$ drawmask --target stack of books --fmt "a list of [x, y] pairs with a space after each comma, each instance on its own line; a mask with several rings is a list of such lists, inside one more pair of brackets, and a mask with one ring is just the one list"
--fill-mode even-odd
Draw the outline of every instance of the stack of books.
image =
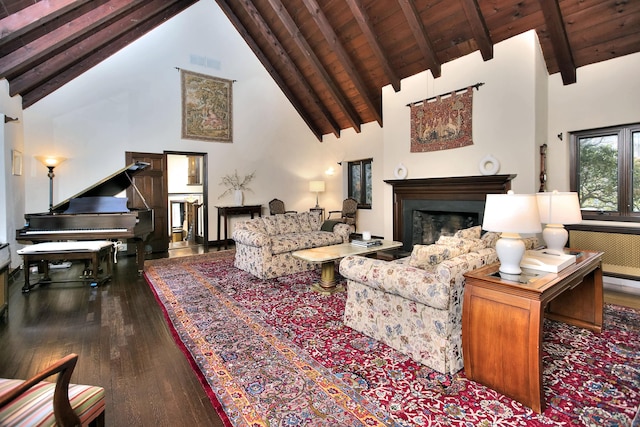
[[521, 262], [521, 267], [535, 270], [539, 270], [547, 272], [557, 273], [566, 268], [576, 263], [576, 255], [564, 253], [562, 254], [548, 251], [545, 249], [538, 250], [527, 250]]
[[363, 240], [355, 239], [351, 241], [352, 245], [364, 247], [369, 247], [382, 245], [382, 240], [375, 239], [369, 240]]

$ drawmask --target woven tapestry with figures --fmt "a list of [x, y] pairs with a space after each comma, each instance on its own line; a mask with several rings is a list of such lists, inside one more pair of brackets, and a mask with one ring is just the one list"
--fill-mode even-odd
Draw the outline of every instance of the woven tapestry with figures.
[[411, 104], [411, 152], [423, 152], [449, 149], [472, 145], [472, 106], [473, 86], [461, 93], [453, 93], [449, 96], [438, 96], [432, 101], [427, 100]]

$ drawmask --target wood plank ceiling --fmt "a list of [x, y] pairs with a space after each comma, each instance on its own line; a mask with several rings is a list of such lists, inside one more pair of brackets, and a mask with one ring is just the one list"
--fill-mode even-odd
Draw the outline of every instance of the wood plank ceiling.
[[[429, 69], [435, 78], [440, 77], [442, 64], [478, 50], [485, 61], [492, 60], [494, 44], [532, 29], [537, 31], [549, 74], [561, 73], [564, 84], [576, 83], [576, 68], [640, 51], [640, 0], [215, 0], [319, 140], [326, 134], [340, 135], [341, 130], [352, 128], [359, 132], [362, 124], [375, 121], [382, 125], [381, 88], [389, 84], [398, 92], [401, 79]], [[27, 108], [146, 33], [199, 0], [0, 0], [0, 78], [8, 79], [11, 96], [22, 95], [23, 108]]]

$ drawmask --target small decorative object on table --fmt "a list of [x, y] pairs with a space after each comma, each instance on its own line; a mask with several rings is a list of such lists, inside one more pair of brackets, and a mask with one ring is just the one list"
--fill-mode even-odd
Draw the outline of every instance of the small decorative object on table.
[[352, 246], [353, 245], [365, 247], [369, 247], [382, 245], [382, 240], [376, 239], [374, 239], [364, 240], [355, 239], [351, 241]]
[[235, 204], [238, 206], [243, 206], [243, 191], [253, 191], [247, 186], [255, 177], [255, 171], [241, 178], [238, 174], [236, 169], [233, 174], [224, 175], [219, 184], [228, 188], [218, 197], [219, 199], [233, 192]]

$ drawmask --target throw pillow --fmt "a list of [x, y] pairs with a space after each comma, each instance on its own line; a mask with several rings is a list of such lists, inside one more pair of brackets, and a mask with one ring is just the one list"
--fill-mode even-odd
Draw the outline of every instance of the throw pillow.
[[238, 226], [241, 227], [252, 232], [256, 232], [265, 234], [267, 233], [264, 222], [259, 219], [251, 219], [253, 220], [248, 220], [246, 221], [241, 225]]
[[486, 245], [484, 241], [478, 238], [461, 238], [450, 236], [441, 236], [435, 244], [450, 246], [451, 247], [455, 247], [463, 251], [463, 253], [467, 253], [473, 251], [477, 251], [486, 247]]
[[297, 218], [300, 225], [300, 228], [301, 232], [307, 232], [312, 231], [311, 225], [309, 221], [309, 213], [307, 212], [304, 212], [297, 214]]
[[436, 244], [428, 245], [421, 245], [415, 244], [409, 260], [409, 265], [415, 267], [424, 269], [437, 264], [445, 260], [462, 254], [463, 253], [461, 249], [456, 247]]
[[486, 232], [486, 233], [482, 235], [481, 240], [485, 241], [485, 246], [488, 248], [495, 248], [496, 241], [500, 238], [500, 234], [496, 232]]
[[269, 236], [273, 236], [278, 234], [278, 232], [276, 220], [275, 216], [264, 216], [266, 217], [262, 217], [263, 223], [264, 221], [266, 231]]
[[312, 231], [319, 231], [322, 224], [321, 217], [321, 213], [316, 211], [312, 212], [309, 212], [309, 219], [311, 230]]
[[279, 234], [300, 233], [300, 227], [299, 223], [295, 214], [280, 214], [276, 215], [275, 214], [278, 233]]
[[466, 239], [479, 239], [481, 236], [481, 226], [478, 225], [470, 228], [458, 230], [454, 235], [453, 237], [461, 238]]

